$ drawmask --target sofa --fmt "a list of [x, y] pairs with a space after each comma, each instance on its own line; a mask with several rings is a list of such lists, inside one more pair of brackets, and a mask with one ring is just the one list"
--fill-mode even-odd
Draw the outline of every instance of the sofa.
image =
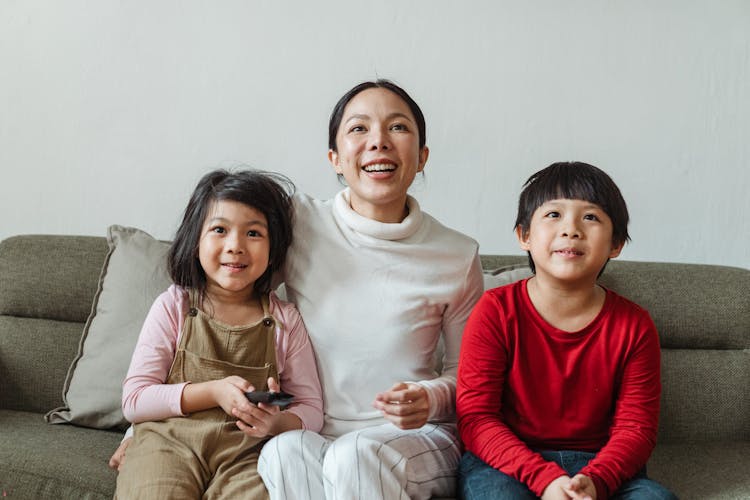
[[[123, 354], [135, 341], [141, 316], [126, 325], [120, 320], [97, 327], [129, 339], [130, 344], [109, 358], [96, 352], [116, 344], [115, 338], [104, 339], [96, 349], [91, 342], [98, 321], [139, 301], [131, 298], [117, 306], [110, 296], [120, 293], [109, 284], [122, 236], [136, 234], [118, 226], [107, 238], [69, 235], [25, 235], [9, 237], [0, 243], [0, 496], [15, 499], [111, 499], [117, 476], [106, 463], [122, 437], [123, 421], [116, 411], [95, 409], [84, 415], [72, 415], [69, 407], [80, 405], [73, 395], [76, 384], [83, 387], [84, 396], [98, 392], [97, 384], [108, 378], [120, 382], [130, 354]], [[680, 498], [729, 499], [750, 498], [750, 270], [714, 265], [618, 261], [610, 261], [600, 282], [648, 308], [659, 330], [662, 348], [662, 402], [658, 444], [648, 464], [649, 475], [672, 489]], [[495, 286], [524, 275], [525, 256], [482, 256], [486, 287]], [[145, 265], [133, 260], [121, 260], [121, 280], [139, 296], [140, 286], [127, 283]], [[135, 243], [135, 253], [157, 249], [155, 260], [163, 257], [164, 242]], [[152, 296], [141, 301], [136, 316], [144, 314]], [[154, 271], [146, 268], [143, 279], [153, 281]], [[154, 282], [154, 291], [163, 284]], [[102, 302], [109, 292], [108, 304]]]

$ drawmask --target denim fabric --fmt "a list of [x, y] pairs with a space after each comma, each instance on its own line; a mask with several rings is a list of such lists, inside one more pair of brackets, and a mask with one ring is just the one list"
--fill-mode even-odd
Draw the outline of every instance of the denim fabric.
[[[466, 452], [463, 456], [459, 468], [458, 485], [460, 498], [471, 500], [527, 499], [532, 500], [537, 498], [526, 485], [490, 466], [470, 452]], [[676, 496], [658, 483], [647, 478], [645, 467], [631, 479], [622, 484], [611, 498], [615, 500], [676, 500]], [[571, 477], [578, 473], [595, 455], [594, 453], [563, 450], [565, 451], [538, 451], [545, 460], [553, 461], [562, 467]]]

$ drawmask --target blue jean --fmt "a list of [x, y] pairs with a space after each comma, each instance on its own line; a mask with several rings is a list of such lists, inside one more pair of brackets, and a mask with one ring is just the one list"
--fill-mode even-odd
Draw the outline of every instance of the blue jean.
[[[526, 485], [490, 466], [470, 452], [466, 452], [462, 457], [459, 468], [458, 482], [459, 498], [470, 500], [528, 499], [533, 500], [537, 498]], [[611, 498], [618, 500], [676, 500], [676, 496], [658, 483], [647, 478], [645, 468], [628, 481], [624, 482]], [[555, 462], [563, 468], [567, 473], [571, 477], [578, 473], [595, 455], [594, 453], [575, 451], [540, 451], [541, 456], [546, 460]]]

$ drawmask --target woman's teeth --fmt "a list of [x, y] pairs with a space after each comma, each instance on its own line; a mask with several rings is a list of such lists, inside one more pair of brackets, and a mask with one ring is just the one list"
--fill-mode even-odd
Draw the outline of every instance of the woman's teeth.
[[390, 171], [395, 170], [395, 165], [391, 164], [371, 164], [362, 168], [367, 172], [373, 172]]

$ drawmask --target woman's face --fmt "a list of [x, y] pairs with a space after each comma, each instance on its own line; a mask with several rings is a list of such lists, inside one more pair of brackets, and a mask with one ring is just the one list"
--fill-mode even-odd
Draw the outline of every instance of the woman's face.
[[383, 222], [400, 222], [405, 217], [407, 191], [417, 173], [423, 170], [429, 152], [427, 147], [419, 148], [419, 136], [416, 122], [407, 104], [397, 94], [382, 88], [370, 88], [359, 93], [346, 104], [336, 138], [337, 151], [329, 150], [328, 157], [337, 174], [343, 175], [350, 189], [352, 208], [361, 215]]

